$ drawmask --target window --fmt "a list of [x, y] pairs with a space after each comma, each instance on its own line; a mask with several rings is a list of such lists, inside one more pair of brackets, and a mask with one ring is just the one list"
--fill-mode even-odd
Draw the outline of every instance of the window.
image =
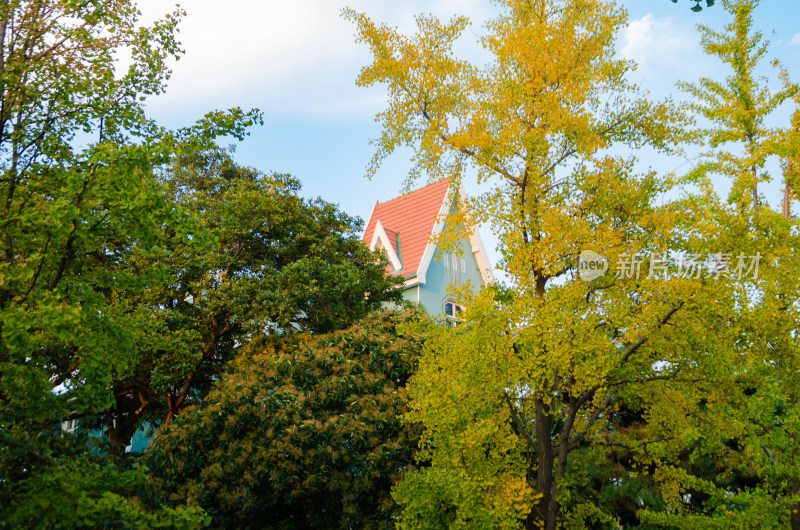
[[76, 419], [72, 419], [68, 420], [62, 421], [62, 430], [67, 432], [70, 433], [74, 432], [78, 427], [78, 420]]
[[461, 320], [462, 314], [465, 310], [464, 306], [450, 299], [446, 299], [444, 305], [444, 314], [446, 322], [447, 327], [451, 327], [457, 325], [460, 320]]

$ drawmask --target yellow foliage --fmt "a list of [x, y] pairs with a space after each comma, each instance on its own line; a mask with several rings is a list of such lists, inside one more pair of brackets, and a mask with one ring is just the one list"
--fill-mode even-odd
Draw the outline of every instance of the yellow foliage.
[[[740, 377], [759, 364], [752, 351], [764, 347], [769, 318], [746, 313], [757, 305], [782, 320], [766, 301], [798, 283], [783, 272], [793, 257], [789, 223], [779, 225], [768, 211], [752, 223], [718, 201], [704, 171], [685, 176], [638, 171], [633, 153], [642, 147], [675, 153], [692, 118], [670, 101], [653, 102], [627, 80], [635, 65], [616, 58], [614, 39], [625, 23], [625, 12], [609, 0], [502, 0], [500, 16], [487, 24], [482, 43], [492, 60], [476, 65], [454, 57], [451, 47], [468, 25], [462, 16], [443, 22], [432, 16], [417, 16], [418, 33], [407, 37], [350, 9], [343, 15], [357, 25], [357, 39], [369, 46], [374, 59], [358, 76], [359, 85], [387, 84], [390, 104], [377, 117], [383, 128], [368, 174], [401, 145], [414, 152], [409, 179], [450, 177], [457, 182], [470, 171], [489, 189], [458, 207], [459, 226], [488, 222], [498, 237], [507, 284], [459, 294], [467, 307], [466, 321], [456, 328], [432, 330], [416, 376], [409, 385], [410, 410], [406, 418], [425, 427], [420, 458], [431, 466], [409, 474], [394, 496], [405, 508], [400, 527], [416, 528], [483, 522], [498, 527], [540, 523], [551, 529], [566, 512], [577, 518], [570, 527], [601, 519], [600, 510], [575, 498], [569, 460], [574, 451], [617, 443], [648, 466], [705, 437], [737, 436], [747, 431], [744, 418], [730, 419], [732, 398], [741, 393]], [[721, 255], [731, 257], [733, 269], [738, 253], [782, 258], [784, 268], [764, 264], [759, 278], [722, 274]], [[645, 422], [631, 433], [613, 426], [615, 405], [640, 410]], [[581, 278], [579, 256], [589, 250], [607, 260], [607, 273], [591, 279]], [[682, 490], [663, 468], [663, 496], [673, 500]], [[775, 330], [785, 343], [795, 343], [788, 324]]]

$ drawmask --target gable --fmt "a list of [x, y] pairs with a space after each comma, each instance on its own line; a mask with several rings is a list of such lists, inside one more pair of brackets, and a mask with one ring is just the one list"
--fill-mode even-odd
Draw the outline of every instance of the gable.
[[[364, 234], [362, 241], [373, 249], [382, 238], [381, 227], [385, 233], [393, 251], [401, 261], [402, 269], [389, 272], [409, 277], [418, 273], [426, 253], [430, 238], [435, 228], [449, 190], [449, 179], [443, 179], [425, 187], [385, 202], [376, 204]], [[385, 241], [382, 248], [386, 251]]]
[[377, 219], [373, 232], [369, 248], [373, 250], [375, 249], [384, 250], [390, 262], [392, 274], [400, 274], [402, 270], [402, 263], [399, 251], [399, 233], [384, 228], [380, 220]]
[[[450, 186], [450, 179], [443, 179], [420, 189], [382, 203], [376, 203], [363, 236], [362, 241], [372, 250], [379, 249], [385, 252], [390, 262], [387, 273], [404, 277], [406, 287], [426, 283], [426, 276], [438, 251], [433, 239], [444, 229], [457, 192]], [[486, 285], [494, 282], [494, 275], [482, 240], [476, 226], [472, 227], [463, 249], [477, 263], [470, 269], [479, 271], [478, 284]], [[458, 197], [465, 201], [463, 189], [458, 189]]]

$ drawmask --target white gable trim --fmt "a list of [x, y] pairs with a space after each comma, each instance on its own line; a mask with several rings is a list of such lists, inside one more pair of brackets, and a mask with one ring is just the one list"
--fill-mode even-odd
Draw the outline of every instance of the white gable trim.
[[[475, 258], [485, 285], [488, 285], [496, 282], [496, 280], [492, 266], [488, 259], [488, 254], [478, 228], [470, 223], [469, 229], [470, 233], [470, 243], [473, 255]], [[466, 200], [466, 194], [462, 185], [459, 189], [459, 194], [463, 204]]]
[[426, 274], [435, 253], [436, 245], [432, 240], [436, 238], [443, 230], [447, 217], [450, 211], [450, 206], [454, 197], [452, 184], [450, 184], [437, 214], [436, 221], [429, 237], [417, 271], [417, 280], [419, 284], [425, 284], [426, 280]]
[[399, 259], [380, 220], [376, 220], [376, 224], [372, 240], [369, 247], [371, 251], [375, 249], [379, 240], [382, 244], [383, 249], [387, 255], [394, 271], [400, 271], [402, 268], [402, 264]]
[[[436, 223], [431, 233], [418, 269], [416, 278], [408, 279], [405, 286], [425, 284], [426, 274], [436, 250], [436, 246], [431, 240], [437, 237], [442, 231], [451, 208], [455, 190], [451, 184], [438, 213]], [[493, 268], [488, 259], [488, 255], [478, 227], [469, 225], [470, 236], [469, 241], [483, 280], [484, 284], [488, 285], [496, 282]], [[461, 201], [466, 202], [466, 196], [463, 186], [459, 186], [458, 193]]]
[[374, 204], [370, 215], [367, 219], [367, 225], [365, 228], [365, 233], [368, 228], [369, 224], [375, 213], [375, 211], [380, 202], [376, 200], [375, 204]]
[[493, 269], [487, 258], [487, 253], [484, 244], [477, 227], [474, 227], [471, 232], [470, 243], [472, 247], [472, 251], [478, 265], [482, 277], [486, 285], [492, 284], [496, 282], [496, 280]]

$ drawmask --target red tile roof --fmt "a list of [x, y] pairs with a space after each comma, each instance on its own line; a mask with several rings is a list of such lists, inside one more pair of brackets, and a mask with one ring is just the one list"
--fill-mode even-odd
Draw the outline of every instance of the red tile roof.
[[444, 179], [404, 195], [376, 205], [362, 239], [368, 246], [372, 241], [378, 219], [392, 240], [393, 232], [399, 234], [399, 257], [401, 257], [403, 268], [401, 274], [406, 275], [417, 273], [426, 246], [433, 231], [440, 210], [448, 192], [449, 179]]
[[389, 229], [384, 226], [384, 230], [388, 238], [394, 252], [398, 254], [397, 242], [399, 238], [399, 232], [395, 231]]

